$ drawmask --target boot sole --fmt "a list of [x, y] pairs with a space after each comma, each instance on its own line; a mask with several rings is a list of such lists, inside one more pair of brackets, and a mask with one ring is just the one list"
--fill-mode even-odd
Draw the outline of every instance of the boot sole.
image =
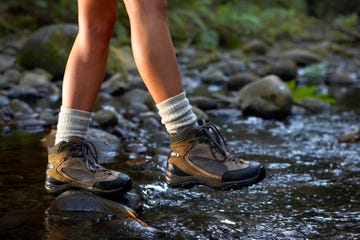
[[179, 176], [167, 170], [165, 177], [166, 182], [172, 187], [179, 188], [190, 188], [197, 185], [203, 185], [207, 186], [216, 190], [231, 190], [240, 189], [244, 187], [248, 187], [261, 181], [266, 177], [266, 172], [264, 166], [261, 166], [258, 171], [258, 174], [252, 178], [250, 178], [238, 181], [226, 182], [221, 182], [215, 181], [211, 179], [199, 176]]
[[117, 195], [122, 195], [131, 190], [132, 186], [132, 182], [131, 180], [127, 181], [121, 188], [119, 188], [107, 190], [91, 187], [90, 187], [73, 182], [71, 183], [63, 183], [49, 176], [46, 176], [45, 185], [45, 189], [47, 193], [51, 195], [56, 196], [66, 191], [71, 190], [84, 190], [97, 194], [97, 195], [109, 197]]

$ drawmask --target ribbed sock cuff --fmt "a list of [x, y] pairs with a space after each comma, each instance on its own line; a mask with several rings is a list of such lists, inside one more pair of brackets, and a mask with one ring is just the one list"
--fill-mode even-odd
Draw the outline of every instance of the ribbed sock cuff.
[[159, 111], [159, 115], [161, 116], [161, 122], [165, 125], [167, 132], [171, 134], [176, 133], [178, 129], [186, 127], [195, 124], [197, 118], [195, 114], [193, 113], [192, 108], [186, 96], [185, 91], [179, 94], [164, 101], [159, 103], [156, 105]]
[[62, 141], [69, 141], [71, 137], [75, 136], [85, 138], [90, 124], [91, 118], [92, 113], [90, 112], [74, 109], [69, 108], [61, 107], [58, 120], [56, 136], [55, 140], [55, 144], [56, 144]]

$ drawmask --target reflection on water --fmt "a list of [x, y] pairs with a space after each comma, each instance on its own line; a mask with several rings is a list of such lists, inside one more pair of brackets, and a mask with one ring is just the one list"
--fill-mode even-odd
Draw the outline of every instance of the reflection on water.
[[[284, 122], [251, 118], [234, 119], [216, 122], [222, 129], [229, 142], [229, 147], [237, 153], [244, 153], [248, 159], [256, 159], [266, 164], [268, 176], [263, 182], [254, 186], [236, 191], [217, 191], [201, 186], [190, 189], [171, 189], [163, 182], [164, 163], [166, 156], [157, 155], [155, 160], [139, 166], [131, 167], [119, 161], [108, 166], [129, 173], [134, 179], [135, 190], [144, 197], [144, 210], [139, 217], [154, 227], [169, 232], [176, 239], [360, 239], [360, 157], [359, 144], [338, 144], [337, 137], [343, 132], [353, 130], [359, 127], [360, 116], [352, 111], [331, 116], [293, 117]], [[0, 138], [0, 177], [1, 239], [45, 239], [51, 236], [45, 220], [48, 216], [44, 213], [54, 198], [44, 194], [43, 187], [44, 173], [46, 162], [46, 152], [41, 148], [39, 139], [47, 133], [14, 133]], [[83, 236], [87, 238], [121, 239], [114, 220], [100, 217], [98, 221], [86, 221], [80, 224], [73, 219], [59, 218], [50, 230], [65, 232], [68, 239]], [[152, 146], [163, 146], [161, 139], [154, 139]]]

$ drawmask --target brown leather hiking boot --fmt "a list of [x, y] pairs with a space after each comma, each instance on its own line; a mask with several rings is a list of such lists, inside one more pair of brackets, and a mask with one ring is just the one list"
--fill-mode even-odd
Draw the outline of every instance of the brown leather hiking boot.
[[212, 124], [199, 121], [198, 126], [190, 128], [179, 133], [170, 136], [170, 146], [171, 150], [168, 161], [165, 179], [168, 184], [174, 187], [191, 187], [195, 185], [205, 185], [215, 189], [237, 189], [255, 184], [265, 178], [265, 168], [260, 163], [251, 161], [245, 161], [234, 156], [228, 152], [224, 138], [220, 134], [217, 128]]
[[97, 163], [97, 155], [96, 150], [93, 144], [78, 137], [74, 137], [68, 142], [63, 141], [53, 146], [48, 146], [48, 163], [46, 173], [45, 188], [48, 193], [56, 195], [71, 189], [83, 189], [102, 195], [113, 195], [125, 193], [131, 189], [132, 183], [131, 178], [126, 174], [107, 169]]

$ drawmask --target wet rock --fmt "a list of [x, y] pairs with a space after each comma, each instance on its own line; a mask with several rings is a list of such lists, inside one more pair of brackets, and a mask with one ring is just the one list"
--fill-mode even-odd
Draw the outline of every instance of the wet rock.
[[352, 78], [350, 74], [341, 69], [337, 69], [332, 73], [330, 74], [326, 82], [331, 85], [332, 85], [348, 86], [353, 84], [356, 82], [355, 78]]
[[2, 107], [6, 105], [8, 105], [9, 101], [10, 102], [9, 98], [5, 96], [0, 94], [0, 107]]
[[118, 96], [122, 94], [129, 88], [129, 84], [125, 75], [118, 73], [112, 76], [102, 84], [101, 90], [104, 92], [114, 96]]
[[201, 78], [203, 83], [208, 84], [222, 84], [226, 82], [227, 78], [221, 70], [214, 69], [212, 68], [208, 68], [207, 70], [201, 73]]
[[208, 53], [199, 53], [197, 54], [195, 59], [191, 59], [193, 60], [188, 64], [188, 68], [191, 69], [195, 68], [199, 70], [199, 71], [203, 71], [205, 69], [209, 66], [209, 64], [216, 62], [218, 59], [218, 57], [216, 53], [212, 52]]
[[97, 97], [95, 104], [95, 108], [101, 108], [106, 105], [110, 105], [113, 98], [110, 94], [100, 91]]
[[139, 75], [140, 74], [130, 74], [128, 75], [129, 89], [141, 89], [147, 91], [146, 85], [144, 83], [142, 79]]
[[215, 109], [219, 107], [218, 102], [216, 99], [208, 97], [200, 96], [192, 96], [194, 97], [189, 97], [189, 100], [192, 106], [195, 106], [203, 110]]
[[238, 105], [243, 111], [244, 115], [253, 115], [265, 118], [284, 118], [290, 113], [293, 101], [292, 94], [287, 85], [278, 77], [274, 75], [270, 75], [255, 82], [249, 84], [239, 91], [238, 96]]
[[131, 141], [126, 142], [128, 143], [124, 143], [123, 150], [126, 152], [138, 154], [142, 154], [147, 152], [148, 149], [147, 146], [144, 145], [144, 143]]
[[122, 147], [120, 139], [116, 136], [105, 131], [98, 129], [90, 128], [87, 133], [87, 139], [95, 144], [97, 148], [99, 156], [99, 160], [98, 161], [100, 164], [105, 163], [109, 163], [114, 161], [116, 156], [118, 156]]
[[292, 49], [294, 50], [289, 50], [282, 53], [280, 57], [283, 58], [293, 60], [293, 61], [300, 66], [304, 66], [312, 64], [321, 62], [322, 60], [322, 58], [318, 55], [309, 51], [301, 49]]
[[212, 68], [217, 69], [223, 72], [226, 76], [230, 76], [242, 71], [246, 68], [244, 63], [241, 61], [234, 59], [224, 59], [224, 60], [211, 64]]
[[15, 64], [16, 58], [14, 56], [6, 54], [0, 54], [0, 72], [3, 72], [11, 68]]
[[41, 68], [47, 71], [53, 75], [55, 79], [61, 79], [63, 74], [68, 56], [78, 30], [77, 25], [69, 24], [67, 25], [52, 25], [41, 28], [32, 34], [28, 40], [25, 43], [18, 55], [18, 61], [24, 68], [29, 69]]
[[249, 53], [264, 54], [267, 52], [268, 46], [265, 42], [259, 39], [255, 39], [245, 44], [244, 49], [245, 52]]
[[162, 127], [159, 116], [156, 113], [152, 112], [146, 112], [140, 115], [140, 126], [138, 126], [142, 129], [145, 129], [149, 131], [150, 132], [152, 132], [160, 130]]
[[219, 109], [211, 110], [207, 111], [207, 113], [211, 118], [218, 119], [228, 120], [233, 119], [238, 119], [242, 116], [242, 112], [238, 109], [232, 108], [230, 109]]
[[[129, 236], [141, 236], [154, 237], [164, 233], [150, 226], [138, 218], [134, 210], [127, 206], [118, 202], [113, 201], [109, 199], [102, 198], [94, 194], [88, 192], [71, 190], [63, 193], [55, 199], [47, 211], [49, 223], [55, 226], [57, 221], [59, 225], [59, 220], [64, 218], [75, 221], [81, 221], [82, 218], [84, 222], [93, 219], [93, 222], [103, 223], [108, 227], [110, 226], [104, 223], [108, 222], [115, 224], [118, 230], [122, 231], [122, 237]], [[132, 198], [128, 198], [129, 201], [132, 201]], [[57, 218], [56, 216], [61, 216], [61, 218]]]
[[360, 142], [360, 128], [358, 129], [353, 131], [347, 132], [344, 133], [339, 136], [338, 141], [340, 143], [351, 143]]
[[311, 98], [304, 98], [296, 102], [296, 106], [300, 107], [304, 109], [306, 114], [317, 114], [330, 113], [331, 111], [331, 106], [330, 104], [319, 99]]
[[143, 103], [141, 103], [135, 102], [131, 104], [131, 108], [128, 108], [128, 113], [127, 111], [128, 115], [131, 111], [132, 115], [138, 115], [139, 113], [143, 113], [149, 111], [149, 108]]
[[39, 119], [20, 119], [22, 120], [18, 120], [14, 121], [15, 126], [17, 129], [21, 129], [21, 130], [33, 132], [34, 131], [38, 131], [42, 130], [44, 125], [46, 125], [46, 121]]
[[243, 72], [234, 75], [230, 77], [227, 83], [227, 89], [231, 91], [237, 91], [239, 90], [246, 85], [259, 79], [259, 77], [255, 74], [247, 72]]
[[39, 109], [39, 111], [35, 111], [39, 113], [39, 119], [45, 121], [47, 125], [51, 126], [53, 125], [54, 127], [57, 123], [57, 118], [54, 113], [54, 110], [53, 110], [49, 108], [45, 108], [43, 109]]
[[21, 74], [19, 70], [14, 69], [10, 69], [5, 72], [4, 73], [0, 78], [0, 88], [2, 89], [6, 89], [10, 88], [15, 85], [18, 84], [21, 78]]
[[[128, 109], [133, 109], [138, 108], [136, 109], [142, 112], [147, 111], [150, 109], [155, 108], [151, 106], [149, 108], [149, 105], [155, 105], [151, 102], [148, 102], [148, 99], [151, 98], [148, 92], [149, 91], [147, 91], [140, 89], [132, 89], [121, 96], [120, 100], [123, 106], [124, 106]], [[145, 111], [143, 111], [138, 107], [141, 105], [146, 106], [146, 109], [142, 109]]]
[[14, 114], [23, 115], [28, 115], [33, 113], [33, 111], [29, 104], [27, 104], [27, 103], [17, 99], [14, 99], [10, 101], [8, 105], [14, 113]]
[[7, 92], [7, 96], [12, 99], [19, 99], [27, 101], [28, 100], [35, 100], [40, 98], [44, 96], [40, 94], [39, 93], [35, 88], [23, 86], [16, 86], [12, 88]]
[[295, 79], [297, 75], [297, 66], [296, 62], [290, 59], [281, 59], [277, 61], [270, 67], [269, 73], [272, 74], [279, 76], [282, 80], [287, 81]]
[[93, 118], [101, 127], [105, 127], [114, 126], [118, 123], [117, 113], [111, 110], [100, 110], [96, 112], [95, 111]]
[[48, 73], [42, 70], [38, 69], [38, 70], [24, 72], [19, 83], [22, 86], [28, 87], [39, 88], [43, 86], [46, 86], [50, 84], [51, 75]]

